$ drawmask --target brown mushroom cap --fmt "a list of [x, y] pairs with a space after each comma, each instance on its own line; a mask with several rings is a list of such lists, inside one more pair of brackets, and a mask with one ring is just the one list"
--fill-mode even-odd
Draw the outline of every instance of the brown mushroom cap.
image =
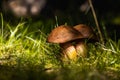
[[59, 26], [57, 28], [53, 29], [51, 33], [49, 35], [47, 41], [53, 43], [63, 43], [71, 41], [76, 39], [83, 38], [83, 35], [78, 31], [71, 27], [63, 25]]
[[85, 38], [97, 39], [96, 38], [96, 37], [93, 32], [92, 28], [90, 28], [90, 27], [83, 24], [79, 24], [79, 25], [74, 26], [74, 29], [78, 30], [84, 37]]
[[91, 28], [83, 24], [79, 24], [79, 25], [74, 26], [74, 29], [79, 30], [77, 31], [81, 32], [82, 35], [87, 38], [93, 34], [93, 32]]

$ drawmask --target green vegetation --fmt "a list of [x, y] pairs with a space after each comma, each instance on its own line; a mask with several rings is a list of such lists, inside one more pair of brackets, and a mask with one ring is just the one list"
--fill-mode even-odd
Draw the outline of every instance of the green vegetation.
[[113, 41], [106, 36], [107, 37], [107, 41], [104, 45], [100, 43], [88, 43], [88, 54], [87, 58], [81, 58], [81, 57], [76, 61], [70, 61], [62, 62], [60, 58], [60, 48], [58, 44], [54, 44], [48, 43], [46, 41], [47, 36], [52, 29], [53, 29], [56, 24], [51, 20], [48, 20], [45, 24], [41, 21], [33, 22], [30, 20], [29, 21], [21, 20], [18, 23], [12, 24], [10, 22], [6, 22], [3, 20], [3, 16], [1, 14], [0, 27], [0, 76], [0, 80], [119, 80], [120, 76], [120, 49], [120, 40], [116, 41]]

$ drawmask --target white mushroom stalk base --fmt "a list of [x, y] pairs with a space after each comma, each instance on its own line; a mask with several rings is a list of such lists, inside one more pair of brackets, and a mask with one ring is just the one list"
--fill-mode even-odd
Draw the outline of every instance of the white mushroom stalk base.
[[85, 43], [83, 42], [79, 42], [74, 46], [72, 43], [68, 42], [69, 43], [64, 43], [59, 45], [61, 46], [64, 59], [76, 60], [78, 56], [79, 58], [79, 56], [82, 57], [86, 57], [87, 55], [87, 48]]
[[65, 44], [61, 44], [62, 50], [63, 55], [65, 59], [69, 59], [74, 60], [77, 58], [77, 53], [75, 48], [74, 45], [73, 45], [70, 43], [63, 43]]
[[76, 50], [74, 46], [71, 46], [69, 47], [64, 50], [63, 51], [63, 52], [67, 58], [72, 59], [76, 59], [77, 55], [77, 54]]
[[78, 42], [75, 47], [77, 52], [78, 56], [82, 57], [86, 57], [87, 55], [87, 47], [85, 43], [86, 42]]

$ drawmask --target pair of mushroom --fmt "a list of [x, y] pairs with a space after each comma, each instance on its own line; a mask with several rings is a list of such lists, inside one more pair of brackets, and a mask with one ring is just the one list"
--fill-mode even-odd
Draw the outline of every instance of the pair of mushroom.
[[95, 39], [95, 37], [93, 33], [93, 30], [89, 27], [83, 24], [78, 24], [80, 25], [77, 25], [73, 27], [71, 27], [64, 25], [59, 26], [52, 30], [52, 31], [49, 35], [47, 41], [51, 43], [59, 43], [61, 48], [62, 48], [62, 51], [65, 58], [72, 59], [72, 60], [77, 58], [77, 56], [86, 57], [87, 53], [87, 49], [86, 44], [84, 39]]

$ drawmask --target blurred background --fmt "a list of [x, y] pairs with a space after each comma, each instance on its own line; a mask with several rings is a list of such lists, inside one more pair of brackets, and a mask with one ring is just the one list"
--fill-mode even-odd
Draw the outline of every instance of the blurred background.
[[[1, 6], [0, 10], [3, 14], [4, 12], [4, 17], [6, 21], [14, 21], [14, 19], [19, 19], [21, 17], [23, 17], [27, 19], [25, 20], [31, 19], [34, 21], [40, 20], [44, 21], [49, 20], [53, 20], [51, 21], [56, 22], [56, 17], [59, 24], [59, 25], [67, 23], [68, 24], [72, 26], [78, 24], [82, 23], [85, 24], [93, 26], [95, 26], [95, 25], [92, 13], [90, 9], [90, 7], [87, 0], [1, 0], [0, 2]], [[92, 0], [94, 8], [95, 8], [96, 14], [102, 30], [103, 28], [107, 30], [112, 39], [115, 34], [117, 39], [120, 37], [120, 9], [119, 11], [120, 5], [120, 0], [112, 1], [114, 0]], [[13, 20], [13, 16], [14, 18]]]

